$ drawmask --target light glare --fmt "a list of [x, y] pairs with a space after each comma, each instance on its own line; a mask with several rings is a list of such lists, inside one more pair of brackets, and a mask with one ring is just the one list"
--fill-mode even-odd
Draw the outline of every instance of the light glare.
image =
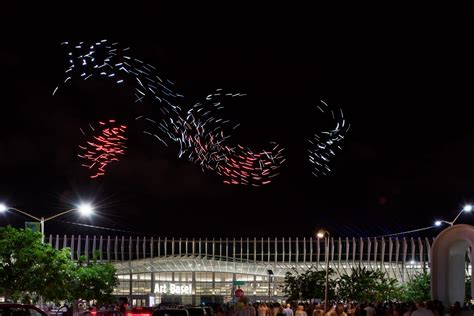
[[82, 204], [78, 207], [78, 211], [83, 215], [87, 216], [93, 214], [94, 212], [93, 206], [90, 204]]

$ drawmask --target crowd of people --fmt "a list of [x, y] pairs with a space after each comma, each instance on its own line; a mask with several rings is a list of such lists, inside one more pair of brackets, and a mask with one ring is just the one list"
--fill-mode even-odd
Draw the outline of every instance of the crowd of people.
[[288, 304], [282, 305], [278, 303], [250, 303], [245, 297], [233, 306], [219, 306], [217, 309], [217, 316], [442, 316], [446, 315], [455, 316], [473, 316], [473, 306], [465, 304], [463, 306], [458, 302], [448, 308], [444, 307], [442, 302], [436, 300], [425, 302], [420, 301], [415, 303], [369, 303], [365, 302], [359, 303], [334, 303], [325, 308], [324, 304], [317, 303], [313, 304], [306, 303], [302, 304]]

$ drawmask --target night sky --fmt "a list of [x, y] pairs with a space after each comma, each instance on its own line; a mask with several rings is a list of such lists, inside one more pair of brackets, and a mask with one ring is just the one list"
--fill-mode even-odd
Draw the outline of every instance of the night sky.
[[[153, 7], [74, 9], [43, 13], [26, 13], [20, 9], [3, 10], [0, 56], [1, 123], [0, 128], [0, 201], [40, 216], [62, 211], [80, 199], [94, 201], [101, 215], [86, 220], [76, 215], [64, 216], [61, 220], [163, 236], [257, 236], [311, 236], [317, 227], [328, 227], [335, 236], [375, 236], [432, 225], [435, 219], [452, 220], [464, 203], [474, 202], [474, 96], [473, 5], [461, 5], [455, 8], [433, 7], [308, 7], [298, 5], [258, 8], [237, 3], [224, 7]], [[168, 148], [144, 135], [134, 122], [135, 116], [156, 111], [151, 103], [134, 104], [133, 87], [119, 87], [107, 79], [74, 80], [53, 97], [51, 92], [63, 80], [68, 58], [61, 41], [97, 41], [104, 37], [130, 48], [130, 55], [156, 66], [160, 75], [175, 82], [176, 88], [191, 105], [217, 88], [249, 94], [246, 98], [226, 105], [225, 116], [241, 123], [231, 141], [262, 149], [271, 140], [285, 147], [286, 162], [272, 184], [258, 188], [223, 185], [219, 177], [177, 157], [175, 148]], [[101, 178], [92, 181], [77, 156], [81, 135], [79, 128], [106, 118], [116, 118], [130, 127], [128, 153]], [[324, 123], [316, 109], [320, 99], [343, 110], [352, 127], [333, 163], [333, 172], [327, 177], [315, 178], [308, 163], [306, 139]], [[119, 232], [89, 229], [58, 221], [46, 224], [47, 233], [115, 234]], [[24, 217], [12, 213], [0, 216], [0, 224], [23, 225]], [[473, 215], [465, 214], [460, 218], [463, 223], [474, 223]], [[430, 236], [437, 232], [431, 229], [419, 236]]]

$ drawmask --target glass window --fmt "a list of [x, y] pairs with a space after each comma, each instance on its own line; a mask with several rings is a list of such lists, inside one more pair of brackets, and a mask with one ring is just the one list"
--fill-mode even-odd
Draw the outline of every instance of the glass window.
[[192, 282], [192, 272], [175, 272], [175, 281], [178, 282]]
[[212, 276], [212, 272], [196, 272], [196, 281], [199, 282], [211, 282], [213, 281]]
[[159, 273], [155, 273], [155, 280], [160, 281], [173, 281], [172, 278], [172, 272], [161, 272]]

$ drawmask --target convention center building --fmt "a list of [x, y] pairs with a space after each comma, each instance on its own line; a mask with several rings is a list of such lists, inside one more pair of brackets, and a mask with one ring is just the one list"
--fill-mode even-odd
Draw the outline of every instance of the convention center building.
[[[286, 298], [283, 289], [285, 274], [291, 270], [301, 272], [312, 267], [323, 270], [326, 268], [326, 252], [329, 260], [327, 264], [339, 274], [350, 273], [352, 267], [362, 266], [368, 269], [381, 269], [389, 276], [397, 279], [402, 283], [407, 281], [419, 272], [430, 270], [430, 252], [433, 241], [431, 238], [334, 238], [326, 239], [310, 238], [218, 238], [208, 239], [107, 236], [48, 236], [47, 241], [57, 249], [71, 247], [71, 256], [74, 260], [81, 256], [91, 259], [93, 253], [99, 252], [101, 261], [110, 262], [116, 267], [120, 283], [113, 293], [118, 297], [127, 297], [134, 306], [150, 306], [161, 303], [197, 304], [221, 303], [231, 301], [238, 288], [253, 301], [282, 301]], [[466, 273], [470, 273], [471, 267], [470, 263], [466, 261]]]

